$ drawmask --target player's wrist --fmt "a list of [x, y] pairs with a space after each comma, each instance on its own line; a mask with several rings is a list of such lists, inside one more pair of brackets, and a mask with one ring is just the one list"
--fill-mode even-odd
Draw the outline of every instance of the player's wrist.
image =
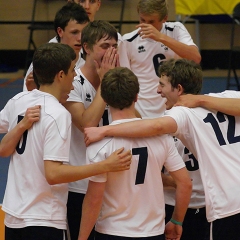
[[176, 225], [182, 226], [183, 223], [172, 218], [171, 217], [170, 222], [171, 222]]

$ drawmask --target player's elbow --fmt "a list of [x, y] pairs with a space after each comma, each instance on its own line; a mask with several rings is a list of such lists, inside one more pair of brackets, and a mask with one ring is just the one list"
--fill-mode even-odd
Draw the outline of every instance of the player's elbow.
[[13, 152], [9, 150], [10, 149], [3, 146], [0, 146], [0, 157], [9, 157]]
[[45, 176], [47, 181], [49, 185], [53, 185], [61, 183], [59, 181], [59, 179], [57, 175], [54, 171], [47, 171], [46, 173], [45, 171]]
[[194, 61], [198, 64], [201, 62], [201, 56], [199, 52], [198, 51], [195, 57]]
[[47, 174], [49, 175], [46, 175], [46, 179], [49, 185], [54, 185], [59, 183], [57, 182], [55, 177], [51, 174]]

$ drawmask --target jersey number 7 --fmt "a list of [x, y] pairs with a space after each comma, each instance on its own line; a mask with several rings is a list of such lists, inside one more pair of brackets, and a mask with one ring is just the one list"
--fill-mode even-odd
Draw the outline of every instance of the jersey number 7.
[[139, 184], [143, 184], [144, 182], [146, 172], [148, 157], [148, 152], [147, 147], [143, 147], [139, 148], [133, 148], [132, 151], [132, 155], [139, 155], [139, 159], [137, 172], [136, 176], [135, 185]]

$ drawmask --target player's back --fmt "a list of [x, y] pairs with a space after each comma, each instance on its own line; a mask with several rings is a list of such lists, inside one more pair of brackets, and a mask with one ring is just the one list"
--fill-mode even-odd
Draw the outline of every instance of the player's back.
[[62, 209], [65, 209], [67, 186], [66, 184], [60, 184], [51, 186], [46, 182], [44, 167], [44, 160], [63, 161], [68, 161], [68, 151], [69, 145], [66, 140], [70, 135], [71, 120], [70, 115], [63, 106], [59, 103], [57, 99], [51, 95], [34, 89], [33, 91], [20, 93], [10, 100], [5, 109], [5, 116], [8, 120], [10, 124], [8, 129], [12, 129], [23, 117], [27, 108], [36, 105], [41, 105], [40, 121], [35, 123], [32, 128], [26, 131], [16, 148], [16, 152], [12, 156], [10, 163], [7, 186], [3, 204], [3, 210], [17, 217], [21, 218], [28, 217], [42, 219], [42, 218], [55, 219], [65, 219], [64, 212], [59, 215], [55, 208], [61, 209], [57, 206], [59, 202]]
[[[165, 135], [166, 136], [136, 139], [126, 138], [107, 138], [97, 143], [90, 145], [87, 151], [87, 157], [91, 163], [101, 161], [107, 157], [116, 150], [122, 147], [126, 150], [130, 149], [133, 155], [130, 170], [121, 172], [104, 174], [93, 177], [89, 180], [103, 182], [107, 181], [106, 185], [101, 213], [96, 225], [96, 230], [102, 233], [113, 235], [133, 237], [138, 237], [155, 236], [164, 233], [164, 201], [161, 171], [164, 164], [170, 171], [174, 171], [184, 167], [184, 163], [176, 151], [172, 137]], [[116, 121], [112, 124], [120, 123], [122, 121]]]
[[[205, 191], [207, 214], [208, 221], [213, 221], [217, 219], [229, 216], [240, 212], [240, 204], [238, 200], [240, 196], [239, 186], [240, 182], [239, 178], [240, 166], [239, 156], [240, 154], [240, 116], [231, 116], [221, 113], [222, 112], [211, 111], [201, 108], [195, 108], [191, 109], [184, 107], [175, 107], [165, 113], [174, 118], [179, 128], [175, 134], [194, 155], [198, 159], [201, 176]], [[233, 98], [240, 97], [240, 93], [233, 91], [226, 91], [222, 93], [214, 96]]]

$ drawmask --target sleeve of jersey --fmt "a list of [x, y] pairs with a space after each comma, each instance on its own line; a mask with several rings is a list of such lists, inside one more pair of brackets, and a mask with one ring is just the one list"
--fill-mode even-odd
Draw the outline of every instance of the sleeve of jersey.
[[[106, 153], [105, 148], [98, 148], [99, 145], [98, 144], [94, 144], [87, 147], [86, 156], [86, 164], [92, 164], [100, 162], [106, 159]], [[105, 174], [101, 174], [94, 176], [93, 176], [88, 179], [94, 182], [106, 182], [107, 180], [107, 173], [103, 173]]]
[[120, 65], [122, 67], [126, 67], [130, 69], [131, 69], [130, 62], [130, 57], [128, 55], [128, 47], [130, 43], [125, 40], [121, 40], [123, 41], [119, 41], [118, 49]]
[[46, 120], [45, 125], [46, 123], [46, 128], [44, 129], [45, 133], [44, 144], [44, 151], [43, 149], [44, 154], [43, 159], [46, 160], [58, 161], [65, 162], [69, 162], [70, 139], [71, 137], [71, 118], [70, 114], [66, 111], [62, 111], [60, 114], [56, 114], [56, 116], [50, 115]]
[[207, 95], [215, 97], [226, 98], [240, 98], [240, 91], [228, 90], [225, 91], [220, 93], [213, 93], [207, 94]]
[[9, 118], [10, 102], [12, 100], [9, 100], [5, 107], [1, 110], [0, 115], [0, 133], [7, 133], [9, 129]]
[[171, 172], [176, 171], [184, 167], [185, 167], [184, 161], [183, 160], [179, 154], [175, 145], [174, 141], [172, 137], [168, 136], [168, 138], [166, 140], [166, 146], [167, 158], [164, 164], [164, 165], [170, 173]]
[[187, 45], [192, 45], [196, 46], [196, 44], [194, 43], [192, 38], [185, 26], [181, 23], [180, 22], [176, 22], [178, 23], [175, 27], [175, 28], [177, 31], [177, 38], [176, 38], [178, 41], [183, 43]]
[[178, 137], [181, 135], [189, 134], [188, 133], [188, 129], [189, 123], [186, 111], [187, 111], [188, 108], [184, 107], [173, 107], [172, 109], [165, 111], [165, 116], [168, 116], [174, 119], [177, 124], [177, 131], [171, 135]]
[[82, 88], [82, 84], [80, 82], [79, 77], [77, 80], [75, 77], [75, 80], [73, 82], [74, 89], [72, 90], [71, 91], [69, 95], [69, 99], [68, 97], [67, 101], [78, 102], [83, 103], [83, 99], [82, 92], [83, 94]]

